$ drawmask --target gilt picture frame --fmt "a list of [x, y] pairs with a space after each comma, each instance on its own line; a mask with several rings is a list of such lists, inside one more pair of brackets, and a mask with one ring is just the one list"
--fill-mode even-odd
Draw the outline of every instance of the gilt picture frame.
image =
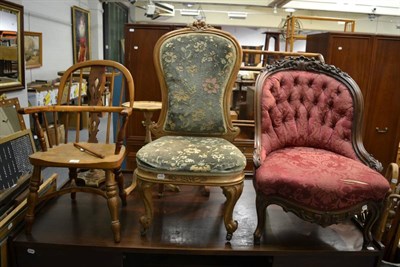
[[91, 38], [90, 29], [90, 11], [84, 9], [74, 5], [71, 9], [72, 21], [72, 30], [73, 52], [73, 64], [85, 61], [91, 59], [91, 41], [90, 36]]
[[20, 108], [20, 104], [18, 98], [12, 98], [8, 99], [4, 99], [0, 100], [0, 139], [6, 136], [17, 132], [26, 129], [25, 121], [22, 115], [18, 113], [18, 109]]
[[25, 31], [24, 34], [24, 51], [26, 68], [28, 69], [41, 67], [43, 63], [42, 55], [42, 33], [38, 32], [29, 32]]

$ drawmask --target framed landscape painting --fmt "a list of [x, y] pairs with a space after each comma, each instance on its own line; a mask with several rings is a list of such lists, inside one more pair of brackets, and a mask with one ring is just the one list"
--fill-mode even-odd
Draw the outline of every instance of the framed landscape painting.
[[26, 66], [27, 69], [32, 68], [37, 68], [42, 66], [42, 33], [36, 32], [24, 32], [24, 51]]
[[73, 54], [74, 58], [73, 60], [74, 64], [88, 60], [91, 58], [90, 53], [90, 11], [81, 8], [73, 5], [72, 10], [72, 26]]

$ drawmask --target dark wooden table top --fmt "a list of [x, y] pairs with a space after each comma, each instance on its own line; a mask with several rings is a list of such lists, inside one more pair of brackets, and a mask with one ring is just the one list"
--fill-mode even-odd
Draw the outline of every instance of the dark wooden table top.
[[254, 191], [251, 180], [246, 180], [243, 193], [236, 206], [233, 215], [239, 224], [238, 230], [234, 233], [231, 241], [227, 243], [225, 239], [226, 233], [222, 217], [222, 211], [225, 198], [220, 188], [212, 188], [209, 198], [201, 196], [197, 187], [181, 186], [181, 192], [177, 193], [167, 191], [160, 200], [157, 196], [158, 187], [154, 187], [154, 204], [155, 208], [154, 221], [146, 236], [140, 236], [139, 218], [145, 210], [136, 189], [128, 196], [128, 205], [121, 208], [120, 218], [122, 230], [121, 235], [121, 244], [114, 243], [106, 200], [99, 196], [82, 193], [78, 193], [75, 203], [71, 200], [68, 194], [50, 201], [37, 215], [30, 237], [22, 232], [15, 238], [15, 242], [28, 242], [59, 245], [97, 246], [130, 250], [140, 249], [165, 250], [172, 249], [176, 250], [209, 251], [216, 253], [228, 253], [233, 250], [237, 253], [247, 253], [279, 251], [335, 251], [339, 250], [356, 251], [360, 249], [362, 242], [362, 235], [352, 223], [324, 228], [302, 221], [292, 214], [283, 212], [280, 207], [272, 205], [268, 208], [266, 234], [260, 246], [253, 246], [253, 235], [256, 225], [255, 198]]

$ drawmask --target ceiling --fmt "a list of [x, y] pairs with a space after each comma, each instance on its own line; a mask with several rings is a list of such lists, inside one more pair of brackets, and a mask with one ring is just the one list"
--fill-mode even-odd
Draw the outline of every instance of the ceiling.
[[287, 3], [282, 6], [285, 8], [303, 9], [314, 10], [335, 11], [344, 12], [363, 13], [370, 14], [385, 15], [389, 15], [400, 16], [400, 0], [379, 0], [381, 1], [373, 0], [338, 0], [334, 1], [330, 0], [295, 0], [293, 1], [285, 1], [289, 3]]
[[[188, 4], [190, 3], [195, 4], [206, 4], [226, 6], [248, 6], [278, 8], [293, 8], [299, 10], [305, 9], [308, 10], [316, 10], [329, 11], [358, 13], [382, 15], [396, 16], [400, 16], [400, 0], [292, 0], [218, 0], [195, 0], [191, 1], [173, 0], [151, 0], [154, 2], [158, 2]], [[138, 2], [149, 2], [149, 0], [138, 0]]]

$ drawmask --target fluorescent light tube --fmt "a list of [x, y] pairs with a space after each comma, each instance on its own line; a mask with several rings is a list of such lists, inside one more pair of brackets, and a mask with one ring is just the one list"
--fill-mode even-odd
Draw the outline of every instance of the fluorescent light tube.
[[199, 10], [194, 10], [186, 9], [182, 9], [184, 10], [180, 10], [180, 14], [183, 16], [199, 16], [200, 14]]
[[243, 19], [247, 18], [247, 13], [245, 12], [228, 12], [228, 17], [232, 19]]

